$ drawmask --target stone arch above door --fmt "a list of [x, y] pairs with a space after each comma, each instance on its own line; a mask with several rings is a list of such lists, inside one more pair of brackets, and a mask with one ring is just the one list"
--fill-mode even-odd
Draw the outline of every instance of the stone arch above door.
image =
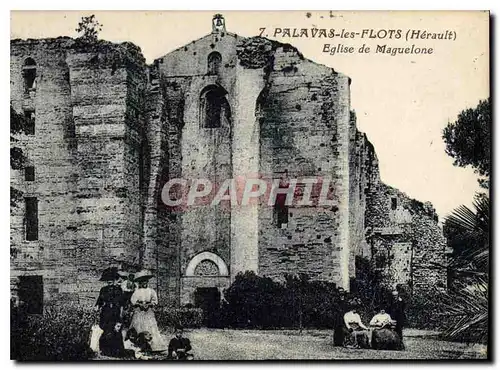
[[193, 257], [189, 263], [186, 269], [185, 276], [197, 276], [196, 269], [202, 262], [206, 261], [210, 261], [214, 263], [217, 267], [219, 272], [217, 276], [228, 276], [229, 272], [228, 268], [226, 264], [221, 257], [211, 252], [202, 252]]

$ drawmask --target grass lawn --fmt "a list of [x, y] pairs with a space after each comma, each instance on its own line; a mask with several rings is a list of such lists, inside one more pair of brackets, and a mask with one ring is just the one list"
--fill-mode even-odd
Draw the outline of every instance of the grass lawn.
[[[197, 360], [236, 360], [303, 359], [342, 359], [346, 360], [355, 359], [486, 359], [486, 346], [478, 344], [470, 345], [439, 340], [436, 332], [408, 329], [404, 333], [406, 351], [381, 351], [365, 349], [351, 349], [334, 347], [332, 343], [332, 332], [327, 330], [305, 330], [301, 333], [291, 330], [230, 330], [201, 328], [201, 329], [186, 330], [185, 336], [190, 339], [193, 347], [192, 352]], [[166, 334], [167, 338], [171, 338], [172, 334]]]

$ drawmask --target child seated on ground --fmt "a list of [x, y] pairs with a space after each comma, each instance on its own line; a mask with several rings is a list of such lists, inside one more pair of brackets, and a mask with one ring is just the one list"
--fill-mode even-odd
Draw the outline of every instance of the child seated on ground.
[[137, 345], [138, 337], [137, 331], [133, 328], [130, 328], [127, 332], [125, 341], [124, 342], [124, 348], [127, 350], [133, 351], [134, 353], [135, 358], [137, 359], [141, 358], [142, 354], [139, 346]]
[[152, 334], [147, 331], [145, 331], [138, 334], [135, 344], [138, 348], [137, 357], [138, 358], [145, 360], [151, 359], [153, 357], [153, 353], [151, 348]]
[[168, 358], [178, 360], [193, 360], [194, 356], [188, 352], [192, 349], [190, 342], [188, 338], [183, 337], [183, 328], [177, 328], [175, 332], [175, 337], [170, 340], [168, 351]]
[[116, 322], [112, 331], [105, 331], [101, 336], [99, 340], [99, 347], [102, 355], [111, 357], [126, 358], [133, 358], [135, 352], [125, 349], [121, 328], [122, 330], [122, 322]]

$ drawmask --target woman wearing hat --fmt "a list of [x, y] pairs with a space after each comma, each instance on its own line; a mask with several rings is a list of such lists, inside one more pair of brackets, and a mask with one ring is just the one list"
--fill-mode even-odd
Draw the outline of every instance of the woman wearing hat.
[[123, 304], [123, 293], [121, 288], [116, 284], [119, 278], [118, 269], [115, 267], [105, 269], [99, 281], [106, 281], [107, 285], [101, 288], [96, 304], [97, 307], [101, 310], [99, 324], [100, 328], [105, 332], [111, 332], [117, 322], [120, 322]]
[[151, 341], [150, 343], [152, 351], [163, 351], [167, 350], [167, 346], [159, 331], [152, 306], [158, 305], [158, 300], [156, 292], [151, 288], [148, 287], [148, 282], [153, 276], [149, 271], [140, 271], [135, 276], [134, 280], [138, 286], [132, 295], [131, 302], [134, 308], [134, 312], [130, 326], [130, 328], [134, 328], [138, 334], [146, 332], [150, 333], [151, 337]]

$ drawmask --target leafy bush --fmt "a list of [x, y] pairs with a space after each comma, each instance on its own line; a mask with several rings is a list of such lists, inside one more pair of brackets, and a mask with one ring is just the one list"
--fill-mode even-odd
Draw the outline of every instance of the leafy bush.
[[284, 309], [283, 298], [284, 296], [283, 287], [269, 278], [257, 276], [254, 272], [247, 271], [243, 274], [239, 273], [230, 287], [224, 291], [225, 302], [221, 308], [224, 312], [221, 316], [225, 318], [226, 322], [219, 325], [224, 326], [228, 326], [241, 328], [246, 327], [268, 328], [283, 325], [285, 318], [283, 314]]
[[406, 312], [407, 324], [408, 327], [437, 330], [444, 326], [443, 315], [443, 298], [442, 293], [431, 289], [426, 292], [420, 292], [414, 295], [408, 303]]
[[88, 343], [91, 326], [97, 322], [97, 313], [90, 308], [80, 307], [74, 304], [67, 303], [56, 306], [45, 307], [43, 315], [28, 315], [15, 307], [11, 307], [11, 357], [16, 360], [23, 361], [81, 361], [89, 359], [92, 354], [88, 347]]
[[345, 308], [341, 308], [339, 304], [340, 293], [335, 284], [322, 281], [310, 281], [306, 275], [286, 275], [284, 284], [276, 282], [269, 278], [257, 276], [254, 272], [248, 271], [237, 275], [232, 285], [225, 291], [224, 296], [226, 301], [223, 305], [219, 317], [220, 326], [267, 329], [276, 328], [300, 328], [304, 327], [327, 328], [333, 328], [337, 315], [343, 315]]
[[201, 326], [203, 318], [203, 313], [202, 309], [198, 308], [182, 308], [162, 307], [160, 306], [155, 308], [155, 316], [159, 327], [164, 328], [180, 326], [187, 328], [198, 328]]

